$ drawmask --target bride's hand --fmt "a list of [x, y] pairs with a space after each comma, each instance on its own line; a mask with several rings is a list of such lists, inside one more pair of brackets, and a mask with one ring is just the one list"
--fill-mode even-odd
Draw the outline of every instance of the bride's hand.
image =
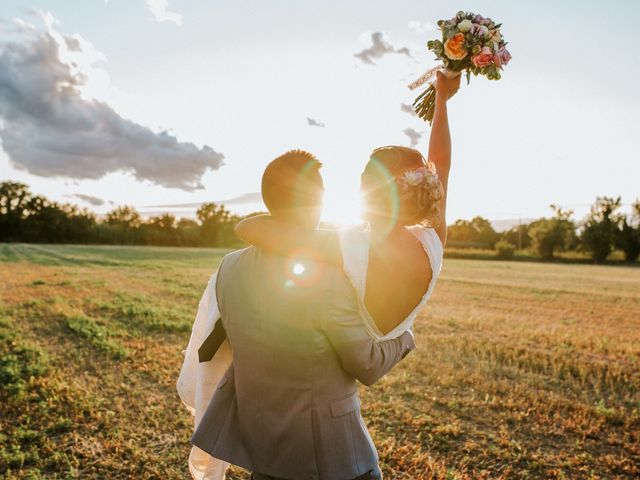
[[436, 98], [446, 101], [455, 95], [459, 88], [462, 75], [458, 75], [453, 78], [449, 78], [440, 71], [436, 72], [436, 80], [435, 84], [436, 94]]

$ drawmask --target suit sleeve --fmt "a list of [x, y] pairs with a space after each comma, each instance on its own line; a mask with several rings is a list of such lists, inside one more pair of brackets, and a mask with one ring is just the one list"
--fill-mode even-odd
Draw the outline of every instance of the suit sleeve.
[[355, 291], [344, 275], [340, 273], [327, 291], [321, 315], [320, 325], [340, 359], [343, 369], [364, 384], [370, 386], [391, 370], [391, 368], [415, 348], [414, 338], [411, 331], [407, 331], [397, 338], [381, 342], [377, 342], [369, 336], [365, 328], [363, 320], [358, 311], [357, 300]]

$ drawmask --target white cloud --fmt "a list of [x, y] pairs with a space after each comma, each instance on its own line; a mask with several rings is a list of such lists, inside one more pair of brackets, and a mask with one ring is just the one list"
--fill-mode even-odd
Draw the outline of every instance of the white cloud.
[[46, 30], [24, 30], [19, 40], [0, 43], [0, 141], [10, 160], [16, 167], [44, 177], [62, 177], [80, 179], [98, 179], [110, 172], [121, 171], [130, 172], [139, 180], [146, 180], [159, 185], [187, 190], [202, 188], [200, 180], [205, 171], [218, 169], [222, 165], [224, 156], [208, 146], [198, 147], [192, 143], [182, 142], [166, 131], [156, 132], [121, 116], [106, 102], [87, 97], [82, 91], [91, 83], [93, 62], [105, 59], [90, 43], [78, 35], [64, 36], [55, 29], [57, 22], [51, 15], [44, 12], [41, 16]]
[[183, 17], [179, 14], [168, 10], [169, 5], [167, 0], [145, 0], [147, 7], [154, 18], [157, 22], [161, 22], [168, 21], [172, 22], [181, 27], [183, 21]]
[[423, 134], [419, 132], [418, 132], [412, 128], [407, 128], [402, 132], [409, 137], [411, 143], [411, 147], [413, 147], [417, 146]]
[[397, 48], [393, 46], [383, 32], [373, 32], [371, 35], [371, 44], [372, 45], [353, 55], [357, 58], [360, 59], [364, 64], [375, 65], [374, 59], [380, 59], [385, 56], [391, 54], [399, 54], [404, 55], [410, 58], [413, 58], [408, 47], [403, 47]]
[[428, 22], [425, 23], [415, 20], [407, 22], [409, 29], [413, 30], [418, 33], [422, 34], [433, 31], [437, 28], [434, 25]]
[[30, 23], [27, 22], [20, 18], [14, 18], [13, 20], [13, 24], [17, 27], [18, 31], [27, 32], [31, 32], [36, 30], [35, 26]]
[[[154, 20], [158, 22], [162, 22], [167, 21], [172, 22], [179, 26], [181, 26], [183, 22], [183, 17], [181, 14], [167, 10], [169, 7], [168, 0], [145, 0], [145, 3]], [[104, 0], [105, 5], [109, 5], [109, 0]]]

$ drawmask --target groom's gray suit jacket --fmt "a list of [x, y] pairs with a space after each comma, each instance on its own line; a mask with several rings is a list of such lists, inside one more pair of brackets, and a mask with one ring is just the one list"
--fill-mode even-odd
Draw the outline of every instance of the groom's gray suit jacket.
[[218, 273], [216, 294], [224, 326], [233, 352], [233, 365], [220, 382], [216, 393], [192, 438], [192, 443], [215, 457], [260, 473], [292, 480], [344, 480], [354, 478], [374, 468], [377, 463], [377, 453], [361, 416], [356, 379], [367, 385], [374, 383], [415, 347], [412, 333], [406, 332], [397, 339], [377, 343], [368, 336], [358, 313], [356, 293], [340, 269], [311, 261], [292, 261], [251, 247], [226, 255]]

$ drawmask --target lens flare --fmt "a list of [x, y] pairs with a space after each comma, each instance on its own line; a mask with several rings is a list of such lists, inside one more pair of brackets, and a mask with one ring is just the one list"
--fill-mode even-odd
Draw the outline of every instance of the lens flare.
[[293, 271], [294, 275], [300, 276], [301, 275], [306, 271], [305, 266], [301, 263], [295, 263], [293, 266]]

